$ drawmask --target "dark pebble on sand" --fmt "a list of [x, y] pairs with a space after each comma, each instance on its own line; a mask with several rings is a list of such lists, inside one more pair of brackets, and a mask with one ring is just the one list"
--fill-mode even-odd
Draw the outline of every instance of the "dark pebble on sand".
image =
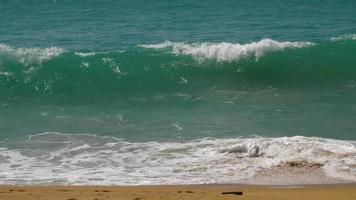
[[239, 191], [235, 192], [222, 192], [223, 195], [228, 194], [239, 195], [243, 195], [243, 192]]

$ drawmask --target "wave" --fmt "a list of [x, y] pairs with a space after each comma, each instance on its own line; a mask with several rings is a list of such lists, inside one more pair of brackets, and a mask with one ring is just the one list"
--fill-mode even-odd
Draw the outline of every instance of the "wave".
[[240, 87], [255, 82], [261, 85], [291, 87], [307, 87], [314, 84], [325, 85], [345, 84], [356, 79], [356, 58], [353, 54], [356, 50], [356, 40], [327, 41], [320, 43], [302, 42], [281, 42], [268, 39], [246, 44], [220, 43], [191, 43], [167, 42], [150, 45], [141, 45], [123, 50], [102, 52], [90, 51], [72, 51], [56, 47], [42, 48], [17, 48], [4, 45], [0, 45], [0, 88], [1, 98], [10, 99], [15, 99], [22, 96], [29, 97], [81, 98], [114, 97], [118, 95], [131, 93], [135, 91], [150, 92], [192, 90], [202, 90], [218, 86], [227, 87], [235, 86]]
[[17, 48], [9, 46], [4, 44], [0, 44], [0, 55], [2, 59], [6, 59], [23, 64], [24, 65], [36, 64], [40, 64], [42, 63], [58, 56], [65, 52], [65, 50], [61, 48], [56, 47], [42, 48]]
[[[352, 182], [356, 182], [356, 142], [297, 136], [293, 137], [271, 138], [237, 138], [223, 139], [205, 138], [197, 140], [184, 142], [131, 142], [113, 137], [108, 137], [85, 134], [68, 134], [47, 132], [22, 138], [16, 138], [0, 142], [0, 184], [46, 184], [95, 185], [125, 185], [184, 184], [223, 183], [247, 183], [260, 174], [277, 167], [282, 174], [285, 165], [290, 170], [318, 168], [328, 176]], [[288, 183], [292, 177], [288, 177], [280, 182]]]
[[225, 61], [230, 62], [239, 60], [239, 59], [253, 56], [257, 59], [263, 56], [268, 52], [279, 51], [290, 48], [301, 48], [311, 46], [314, 44], [310, 42], [281, 42], [269, 39], [262, 39], [261, 41], [249, 43], [248, 44], [230, 43], [222, 42], [224, 43], [194, 43], [190, 44], [179, 42], [173, 42], [167, 41], [160, 44], [140, 45], [141, 47], [155, 49], [170, 49], [174, 54], [181, 55], [190, 55], [195, 59], [199, 61], [210, 60], [216, 60], [221, 62]]
[[336, 41], [351, 40], [356, 40], [356, 34], [345, 34], [341, 36], [333, 37], [332, 36], [331, 41]]

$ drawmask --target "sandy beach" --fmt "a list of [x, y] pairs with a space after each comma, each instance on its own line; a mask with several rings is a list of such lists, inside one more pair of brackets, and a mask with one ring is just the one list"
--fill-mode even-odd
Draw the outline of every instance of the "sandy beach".
[[294, 200], [322, 200], [332, 199], [343, 200], [352, 200], [356, 199], [356, 185], [347, 184], [345, 185], [342, 184], [338, 185], [294, 186], [257, 186], [235, 185], [205, 185], [183, 186], [115, 186], [110, 187], [98, 186], [0, 186], [0, 199], [3, 200], [142, 200], [149, 199], [153, 200], [164, 199], [204, 199], [208, 200], [223, 199], [247, 199], [256, 200], [260, 199], [267, 200], [285, 199]]

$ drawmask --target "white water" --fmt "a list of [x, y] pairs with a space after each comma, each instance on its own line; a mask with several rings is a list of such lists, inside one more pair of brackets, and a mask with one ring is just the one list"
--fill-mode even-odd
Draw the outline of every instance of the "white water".
[[356, 34], [347, 34], [339, 36], [335, 37], [333, 37], [332, 36], [331, 41], [335, 41], [350, 40], [356, 40]]
[[328, 176], [340, 178], [350, 181], [356, 181], [356, 143], [352, 141], [345, 141], [297, 136], [293, 137], [272, 138], [228, 139], [218, 139], [206, 138], [182, 143], [178, 142], [147, 142], [137, 143], [129, 142], [116, 138], [82, 134], [81, 135], [53, 133], [44, 133], [22, 139], [4, 141], [0, 142], [0, 184], [46, 184], [97, 185], [180, 184], [227, 183], [243, 183], [263, 170], [271, 168], [285, 162], [303, 160], [314, 163], [320, 163]]
[[65, 52], [65, 50], [61, 48], [56, 47], [40, 48], [17, 48], [9, 46], [4, 44], [0, 44], [0, 61], [4, 58], [8, 59], [14, 62], [20, 63], [24, 65], [36, 64], [40, 64], [45, 61], [49, 60], [60, 55]]
[[199, 61], [210, 60], [216, 60], [222, 62], [229, 62], [239, 60], [246, 57], [253, 56], [257, 59], [263, 56], [268, 52], [279, 51], [286, 49], [308, 47], [314, 44], [310, 42], [281, 42], [269, 39], [262, 39], [261, 41], [244, 44], [234, 43], [221, 42], [223, 43], [194, 43], [190, 44], [179, 42], [173, 42], [167, 41], [163, 43], [157, 44], [140, 45], [140, 47], [146, 48], [159, 49], [170, 49], [174, 54], [181, 55], [188, 55]]

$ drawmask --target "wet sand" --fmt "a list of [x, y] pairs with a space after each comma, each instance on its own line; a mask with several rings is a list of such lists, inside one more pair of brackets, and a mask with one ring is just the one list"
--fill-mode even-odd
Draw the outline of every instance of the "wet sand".
[[325, 200], [329, 199], [346, 200], [356, 200], [356, 184], [340, 184], [338, 185], [295, 186], [259, 186], [237, 185], [196, 185], [174, 186], [114, 186], [110, 187], [98, 186], [0, 186], [0, 199], [3, 200], [146, 200], [152, 200], [167, 199], [172, 200], [185, 199], [190, 200], [194, 199], [205, 200], [228, 199], [274, 200], [278, 199], [299, 200]]

